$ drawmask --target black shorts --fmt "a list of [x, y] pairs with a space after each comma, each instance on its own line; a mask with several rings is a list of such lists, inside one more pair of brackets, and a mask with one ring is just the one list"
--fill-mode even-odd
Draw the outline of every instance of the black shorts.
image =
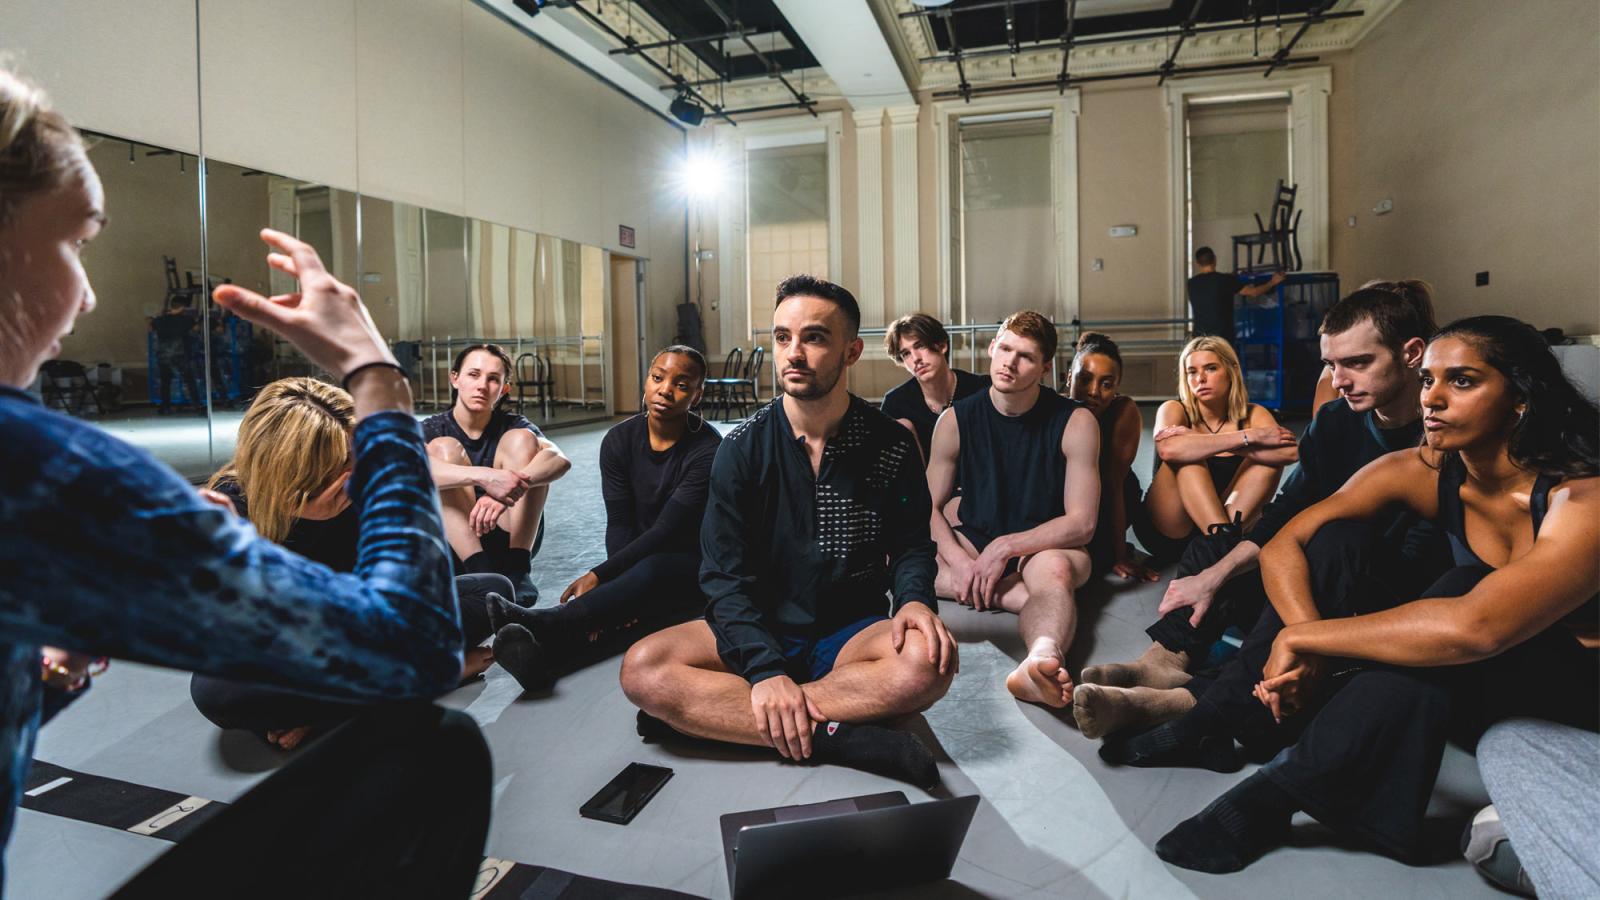
[[[994, 538], [964, 523], [954, 526], [953, 530], [967, 539], [980, 554], [992, 542]], [[1013, 557], [1007, 560], [1001, 578], [1011, 575], [1020, 573], [1021, 557]]]

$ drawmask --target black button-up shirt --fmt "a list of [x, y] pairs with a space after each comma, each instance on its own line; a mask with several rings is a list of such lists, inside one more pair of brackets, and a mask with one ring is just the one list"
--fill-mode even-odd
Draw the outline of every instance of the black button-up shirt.
[[785, 660], [777, 635], [819, 638], [872, 614], [894, 615], [906, 602], [919, 601], [934, 609], [935, 547], [929, 533], [931, 502], [921, 460], [909, 432], [853, 394], [838, 433], [826, 443], [816, 477], [803, 442], [795, 436], [779, 399], [769, 403], [725, 437], [714, 460], [707, 508], [701, 531], [701, 586], [708, 599], [706, 618], [716, 637], [720, 657], [730, 669], [754, 683], [785, 672]]

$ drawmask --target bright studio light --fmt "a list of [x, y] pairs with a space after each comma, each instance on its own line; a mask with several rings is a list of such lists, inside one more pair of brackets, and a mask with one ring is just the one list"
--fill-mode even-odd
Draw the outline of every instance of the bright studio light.
[[719, 198], [727, 179], [727, 167], [722, 159], [714, 153], [692, 152], [684, 160], [678, 175], [679, 189], [692, 203], [707, 203]]

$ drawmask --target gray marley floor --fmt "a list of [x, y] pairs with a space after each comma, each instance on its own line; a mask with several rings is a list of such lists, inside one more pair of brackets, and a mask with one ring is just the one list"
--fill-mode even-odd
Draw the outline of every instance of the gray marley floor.
[[[1450, 898], [1497, 895], [1459, 858], [1415, 868], [1333, 842], [1327, 831], [1302, 817], [1293, 842], [1237, 876], [1209, 876], [1167, 867], [1149, 849], [1163, 833], [1249, 773], [1110, 769], [1064, 715], [1017, 703], [1006, 694], [1000, 680], [1021, 654], [1014, 617], [945, 606], [942, 612], [962, 643], [962, 668], [949, 695], [910, 727], [937, 742], [946, 796], [979, 793], [984, 797], [951, 882], [901, 891], [905, 897], [1294, 897], [1298, 900], [1360, 896]], [[569, 676], [547, 698], [522, 698], [510, 677], [496, 667], [484, 682], [457, 690], [443, 700], [479, 720], [495, 755], [495, 809], [487, 854], [623, 882], [655, 885], [719, 899], [728, 895], [717, 822], [723, 812], [904, 789], [914, 802], [928, 797], [908, 786], [845, 769], [796, 767], [753, 752], [682, 751], [642, 743], [633, 732], [634, 712], [619, 690], [615, 658]], [[36, 757], [77, 770], [227, 802], [236, 798], [288, 758], [249, 734], [216, 732], [191, 706], [184, 673], [116, 662], [88, 696], [57, 719], [41, 736]], [[102, 897], [168, 846], [163, 841], [23, 810], [9, 850], [9, 897]], [[547, 539], [535, 569], [544, 602], [552, 603], [566, 583], [603, 557], [603, 522], [596, 460], [605, 425], [586, 425], [551, 434], [576, 464], [552, 492]], [[1093, 584], [1082, 594], [1082, 628], [1070, 665], [1130, 658], [1148, 645], [1141, 628], [1153, 620], [1166, 580], [1153, 585]], [[671, 766], [677, 774], [629, 827], [579, 818], [579, 805], [631, 760]], [[1462, 821], [1487, 800], [1471, 757], [1450, 748], [1431, 812], [1442, 820]], [[1149, 446], [1145, 446], [1134, 471], [1149, 473]], [[293, 872], [285, 871], [287, 896], [293, 896]]]

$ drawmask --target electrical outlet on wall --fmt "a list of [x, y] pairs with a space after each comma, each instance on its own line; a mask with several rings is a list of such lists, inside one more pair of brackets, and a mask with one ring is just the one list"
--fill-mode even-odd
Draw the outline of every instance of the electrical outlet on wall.
[[1475, 276], [1475, 286], [1487, 286], [1490, 282], [1490, 274], [1487, 270], [1481, 272], [1477, 272]]
[[1102, 271], [1104, 268], [1104, 262], [1102, 258], [1093, 258], [1091, 265], [1091, 271]]

